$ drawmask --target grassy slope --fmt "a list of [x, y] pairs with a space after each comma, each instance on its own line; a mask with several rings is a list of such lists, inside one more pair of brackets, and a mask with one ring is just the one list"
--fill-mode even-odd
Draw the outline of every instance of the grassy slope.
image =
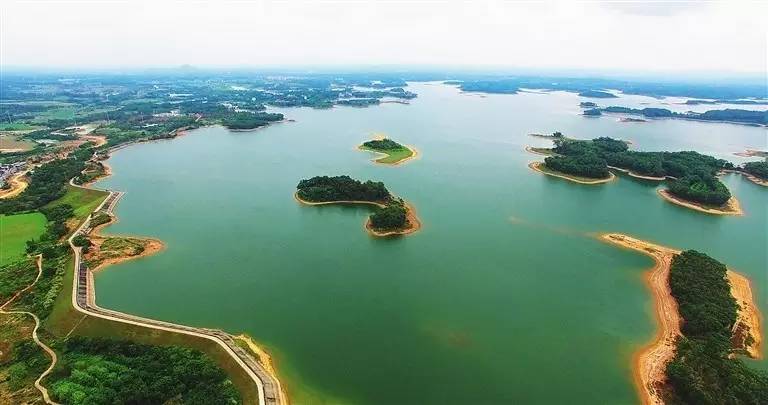
[[11, 215], [0, 215], [0, 266], [7, 264], [14, 261], [24, 255], [26, 247], [26, 241], [36, 238], [44, 233], [47, 221], [44, 215], [35, 211], [34, 213]]
[[73, 207], [75, 216], [77, 223], [81, 223], [101, 202], [108, 194], [107, 192], [80, 188], [67, 185], [67, 192], [63, 197], [46, 205], [47, 208], [64, 204], [68, 204]]
[[394, 149], [387, 150], [379, 149], [375, 149], [363, 146], [361, 146], [361, 149], [369, 151], [383, 153], [387, 155], [387, 156], [376, 159], [376, 162], [381, 163], [389, 164], [393, 164], [410, 157], [414, 154], [410, 149], [406, 148]]

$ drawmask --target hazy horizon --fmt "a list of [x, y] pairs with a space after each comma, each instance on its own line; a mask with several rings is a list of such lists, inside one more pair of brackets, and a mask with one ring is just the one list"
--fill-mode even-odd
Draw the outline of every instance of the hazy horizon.
[[82, 70], [127, 70], [167, 68], [189, 65], [205, 69], [297, 69], [402, 68], [543, 73], [652, 76], [661, 74], [742, 77], [766, 75], [766, 33], [761, 16], [768, 15], [768, 4], [755, 2], [565, 2], [543, 3], [491, 1], [476, 2], [422, 1], [410, 2], [284, 1], [178, 3], [173, 1], [135, 2], [23, 2], [12, 0], [0, 5], [0, 65], [3, 69]]

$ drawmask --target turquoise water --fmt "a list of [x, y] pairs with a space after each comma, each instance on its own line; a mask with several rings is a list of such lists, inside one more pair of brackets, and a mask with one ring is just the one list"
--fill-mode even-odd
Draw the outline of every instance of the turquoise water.
[[[97, 185], [127, 192], [116, 209], [120, 220], [108, 232], [159, 237], [168, 248], [155, 256], [115, 266], [97, 275], [98, 301], [101, 306], [169, 321], [248, 333], [271, 349], [294, 403], [426, 404], [579, 403], [638, 403], [631, 379], [631, 354], [654, 335], [652, 302], [641, 275], [653, 262], [647, 257], [600, 243], [592, 235], [602, 232], [621, 232], [669, 246], [706, 252], [750, 277], [763, 313], [767, 313], [768, 190], [732, 174], [723, 178], [746, 212], [744, 217], [713, 217], [668, 203], [656, 196], [656, 184], [625, 177], [603, 186], [584, 186], [532, 172], [526, 164], [540, 157], [524, 152], [524, 146], [548, 143], [527, 133], [559, 131], [581, 139], [603, 136], [631, 139], [640, 150], [696, 150], [741, 162], [732, 152], [765, 147], [766, 129], [735, 125], [669, 120], [623, 124], [610, 117], [592, 119], [578, 116], [580, 97], [566, 93], [477, 96], [436, 84], [414, 84], [408, 87], [420, 95], [409, 105], [387, 104], [372, 108], [292, 109], [280, 110], [295, 121], [252, 132], [232, 133], [220, 127], [203, 128], [171, 141], [135, 145], [115, 153], [110, 162], [116, 173]], [[419, 233], [404, 238], [384, 240], [369, 237], [362, 226], [369, 211], [365, 207], [299, 206], [291, 197], [299, 179], [325, 174], [380, 180], [415, 206], [424, 226]], [[419, 148], [420, 159], [395, 167], [373, 165], [370, 155], [354, 148], [376, 132]]]

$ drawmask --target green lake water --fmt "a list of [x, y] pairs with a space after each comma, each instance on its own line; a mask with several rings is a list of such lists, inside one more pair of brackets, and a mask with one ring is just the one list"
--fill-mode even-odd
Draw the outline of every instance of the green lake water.
[[[766, 129], [737, 125], [664, 120], [641, 123], [618, 123], [615, 117], [587, 118], [578, 115], [580, 98], [570, 93], [487, 95], [461, 94], [453, 87], [425, 83], [408, 86], [420, 96], [409, 105], [387, 104], [372, 108], [284, 109], [286, 117], [297, 120], [250, 132], [232, 133], [221, 127], [202, 128], [175, 140], [135, 145], [115, 153], [110, 161], [115, 173], [96, 186], [127, 191], [116, 210], [119, 220], [108, 232], [156, 237], [166, 242], [168, 249], [155, 256], [114, 266], [96, 276], [99, 305], [158, 319], [249, 334], [272, 350], [282, 377], [295, 403], [396, 404], [639, 403], [631, 378], [631, 353], [652, 338], [655, 329], [651, 297], [642, 280], [642, 273], [653, 264], [650, 258], [596, 241], [594, 233], [621, 232], [677, 248], [702, 250], [750, 277], [763, 314], [768, 314], [768, 240], [768, 190], [733, 174], [723, 177], [747, 214], [742, 217], [711, 216], [667, 203], [656, 195], [657, 184], [624, 177], [602, 186], [583, 186], [530, 171], [526, 164], [541, 157], [524, 152], [525, 145], [547, 145], [547, 141], [526, 134], [559, 131], [578, 138], [605, 136], [631, 139], [638, 150], [695, 150], [740, 162], [731, 152], [766, 147]], [[368, 208], [335, 206], [311, 207], [298, 205], [291, 196], [299, 179], [325, 174], [379, 180], [415, 206], [424, 226], [420, 232], [404, 238], [383, 240], [370, 237], [363, 228]], [[377, 132], [420, 149], [421, 157], [397, 168], [372, 164], [372, 155], [354, 149]], [[766, 362], [750, 362], [767, 369]]]

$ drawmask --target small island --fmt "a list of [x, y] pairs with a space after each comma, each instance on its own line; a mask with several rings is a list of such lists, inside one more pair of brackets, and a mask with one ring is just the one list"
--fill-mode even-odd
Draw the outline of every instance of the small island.
[[[546, 158], [544, 163], [536, 162], [528, 166], [537, 171], [583, 184], [598, 184], [612, 180], [613, 176], [609, 169], [614, 169], [627, 173], [631, 176], [647, 180], [667, 181], [668, 189], [659, 191], [660, 196], [670, 202], [705, 213], [721, 215], [743, 215], [740, 205], [723, 183], [718, 180], [717, 176], [722, 170], [734, 170], [733, 164], [724, 160], [690, 151], [680, 152], [648, 152], [630, 151], [626, 141], [602, 137], [589, 141], [564, 138], [555, 140], [555, 147], [551, 149], [552, 155]], [[546, 154], [546, 150], [540, 150], [535, 153]]]
[[385, 137], [380, 137], [382, 138], [367, 141], [358, 147], [358, 149], [372, 152], [385, 155], [373, 160], [376, 163], [391, 165], [396, 165], [401, 164], [416, 157], [417, 153], [416, 149], [412, 147], [403, 145]]
[[590, 117], [594, 117], [601, 116], [602, 114], [600, 109], [596, 108], [591, 108], [593, 109], [589, 109], [582, 112], [582, 115]]
[[421, 228], [421, 224], [412, 207], [405, 201], [392, 195], [382, 182], [367, 181], [363, 182], [344, 176], [318, 176], [308, 179], [301, 180], [297, 186], [297, 191], [294, 196], [297, 201], [303, 204], [310, 205], [345, 204], [365, 204], [375, 206], [375, 211], [369, 217], [365, 224], [366, 229], [372, 236], [383, 237], [412, 234]]
[[580, 102], [579, 106], [582, 108], [596, 108], [597, 106], [597, 104], [593, 102]]
[[578, 96], [582, 97], [593, 98], [617, 98], [617, 96], [611, 93], [603, 91], [591, 90], [588, 90], [578, 93]]

